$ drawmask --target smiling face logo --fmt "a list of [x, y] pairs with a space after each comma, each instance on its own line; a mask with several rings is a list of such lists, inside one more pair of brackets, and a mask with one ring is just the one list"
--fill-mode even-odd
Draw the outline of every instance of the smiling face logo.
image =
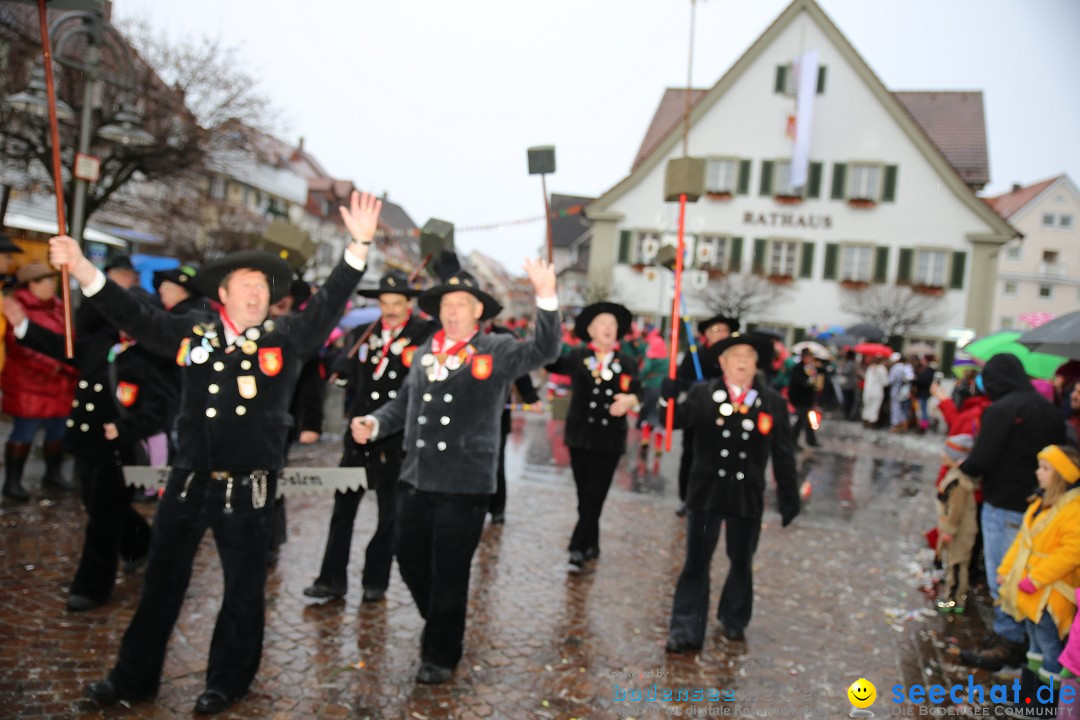
[[873, 704], [876, 698], [876, 688], [872, 683], [864, 678], [860, 678], [848, 688], [848, 697], [850, 702], [857, 710], [852, 710], [851, 717], [873, 717], [873, 713], [865, 709]]

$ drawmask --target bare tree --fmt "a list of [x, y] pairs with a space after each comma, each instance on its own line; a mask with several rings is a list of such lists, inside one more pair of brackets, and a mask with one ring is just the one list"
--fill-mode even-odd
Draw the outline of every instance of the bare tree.
[[879, 327], [887, 337], [904, 336], [919, 329], [942, 322], [945, 306], [942, 296], [916, 292], [910, 286], [875, 284], [859, 289], [842, 289], [841, 304], [842, 310]]
[[786, 299], [790, 294], [790, 286], [778, 284], [758, 274], [730, 273], [717, 280], [710, 281], [703, 290], [688, 290], [701, 302], [710, 308], [713, 312], [736, 318], [747, 318], [758, 316], [771, 306]]
[[601, 302], [614, 302], [616, 294], [609, 283], [605, 282], [589, 282], [582, 288], [581, 295], [583, 300], [586, 305]]
[[[144, 22], [125, 25], [134, 55], [133, 88], [103, 81], [91, 112], [91, 153], [101, 159], [100, 179], [88, 187], [85, 218], [106, 206], [130, 214], [158, 212], [179, 194], [186, 199], [204, 166], [209, 141], [233, 118], [255, 127], [264, 127], [275, 119], [269, 103], [257, 90], [256, 81], [236, 62], [236, 51], [211, 40], [185, 40], [174, 44], [149, 30]], [[23, 116], [5, 103], [0, 103], [0, 162], [23, 179], [23, 188], [33, 192], [51, 186], [51, 153], [48, 126], [42, 119]], [[8, 48], [6, 72], [0, 73], [0, 93], [5, 95], [25, 89], [33, 67], [40, 64], [40, 46], [33, 7], [11, 9], [0, 17], [0, 39]], [[115, 121], [117, 112], [135, 98], [144, 129], [154, 136], [155, 142], [145, 148], [114, 144], [98, 138], [98, 128]], [[59, 95], [80, 117], [83, 107], [83, 79], [78, 71], [64, 66], [59, 74]], [[62, 161], [65, 177], [71, 178], [78, 133], [76, 122], [61, 126]], [[102, 72], [106, 77], [121, 77], [125, 72], [112, 54], [102, 53]], [[139, 184], [161, 184], [156, 192], [130, 192], [133, 179]], [[74, 192], [65, 192], [70, 215]], [[51, 20], [60, 14], [50, 11]], [[186, 192], [176, 189], [184, 184]]]

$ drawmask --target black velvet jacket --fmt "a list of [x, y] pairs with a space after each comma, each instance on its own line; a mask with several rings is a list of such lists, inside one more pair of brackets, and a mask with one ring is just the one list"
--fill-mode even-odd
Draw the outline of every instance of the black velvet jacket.
[[607, 453], [621, 453], [625, 451], [628, 426], [627, 417], [612, 417], [609, 411], [614, 395], [621, 393], [632, 393], [641, 398], [642, 392], [636, 360], [624, 352], [618, 351], [609, 366], [611, 378], [594, 377], [587, 364], [596, 354], [584, 344], [570, 349], [548, 367], [549, 371], [570, 376], [572, 393], [565, 425], [564, 441], [567, 447], [585, 449]]

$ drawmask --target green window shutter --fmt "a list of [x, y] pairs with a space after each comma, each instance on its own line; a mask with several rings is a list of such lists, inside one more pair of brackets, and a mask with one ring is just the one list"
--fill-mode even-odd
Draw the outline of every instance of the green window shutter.
[[776, 68], [775, 82], [774, 89], [774, 93], [784, 93], [786, 88], [788, 67], [785, 65], [778, 65]]
[[952, 255], [951, 279], [950, 288], [955, 289], [963, 289], [964, 285], [964, 278], [966, 266], [966, 253], [963, 251], [955, 251]]
[[811, 241], [804, 241], [801, 245], [800, 272], [799, 278], [813, 278], [813, 268], [814, 250], [815, 244]]
[[749, 192], [751, 165], [751, 160], [740, 160], [739, 163], [737, 187], [737, 195], [747, 195]]
[[826, 66], [819, 66], [818, 73], [816, 94], [824, 94], [826, 86]]
[[875, 250], [875, 255], [873, 275], [873, 282], [882, 283], [887, 281], [888, 267], [889, 247], [877, 247]]
[[885, 165], [883, 189], [881, 198], [883, 202], [891, 202], [895, 201], [898, 170], [898, 165]]
[[825, 256], [823, 274], [823, 279], [830, 280], [835, 280], [837, 276], [837, 269], [839, 253], [839, 244], [835, 243], [826, 243], [825, 250]]
[[899, 263], [897, 275], [897, 284], [910, 284], [911, 280], [914, 255], [914, 250], [909, 248], [901, 248], [899, 252]]
[[751, 271], [756, 274], [764, 274], [766, 262], [767, 240], [762, 238], [756, 238], [754, 241], [754, 247], [752, 261], [752, 267]]
[[737, 273], [741, 271], [741, 261], [743, 241], [743, 237], [732, 237], [731, 241], [729, 257], [729, 271]]
[[799, 327], [793, 327], [793, 339], [792, 344], [795, 344], [802, 341], [802, 340], [806, 339], [806, 329]]
[[846, 163], [834, 163], [833, 169], [831, 195], [831, 199], [836, 199], [843, 200], [846, 196]]
[[773, 179], [774, 161], [768, 160], [762, 161], [762, 170], [760, 186], [760, 196], [768, 196], [772, 194], [772, 185]]
[[809, 165], [809, 173], [806, 194], [806, 198], [819, 198], [821, 181], [823, 166], [821, 162], [811, 162]]
[[630, 257], [632, 238], [632, 233], [628, 230], [622, 230], [620, 233], [620, 238], [618, 260], [619, 263], [626, 264], [630, 264]]

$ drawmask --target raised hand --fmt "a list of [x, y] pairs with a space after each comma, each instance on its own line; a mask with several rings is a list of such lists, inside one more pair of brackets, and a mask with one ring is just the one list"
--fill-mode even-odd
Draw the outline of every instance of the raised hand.
[[553, 265], [542, 259], [530, 259], [525, 260], [524, 269], [534, 287], [535, 295], [540, 298], [550, 298], [556, 296], [556, 278]]
[[9, 326], [14, 328], [20, 324], [26, 317], [23, 306], [14, 297], [4, 297], [3, 302], [3, 314], [7, 321]]
[[50, 238], [49, 260], [51, 265], [58, 269], [62, 266], [67, 265], [71, 273], [82, 286], [90, 284], [96, 276], [98, 271], [96, 267], [88, 260], [84, 256], [78, 242], [69, 236], [63, 235]]
[[354, 241], [350, 247], [350, 252], [362, 259], [366, 259], [370, 244], [376, 233], [379, 215], [382, 207], [382, 201], [372, 194], [359, 192], [354, 190], [351, 196], [349, 208], [340, 207], [341, 216]]

